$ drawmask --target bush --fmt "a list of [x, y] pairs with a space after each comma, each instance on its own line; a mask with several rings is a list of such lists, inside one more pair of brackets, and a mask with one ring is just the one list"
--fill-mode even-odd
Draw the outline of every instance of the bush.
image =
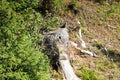
[[[41, 49], [35, 48], [36, 47], [36, 43], [42, 39], [42, 36], [36, 33], [40, 30], [36, 29], [38, 28], [38, 26], [42, 20], [42, 17], [32, 9], [34, 7], [29, 6], [25, 6], [27, 5], [26, 1], [27, 0], [21, 0], [23, 3], [19, 3], [21, 6], [24, 2], [24, 7], [22, 6], [22, 8], [13, 8], [14, 5], [15, 6], [14, 2], [19, 2], [11, 0], [5, 1], [7, 0], [4, 0], [0, 1], [0, 80], [48, 80], [49, 78], [47, 74], [49, 71], [49, 61], [47, 57], [42, 54]], [[30, 0], [27, 1], [28, 3]], [[20, 11], [15, 11], [18, 10]], [[35, 4], [34, 6], [36, 6]], [[37, 35], [39, 36], [36, 36]], [[38, 39], [39, 38], [41, 39]]]
[[65, 0], [42, 0], [44, 1], [40, 1], [40, 5], [42, 9], [49, 12], [53, 12], [54, 10], [54, 12], [59, 11], [62, 9], [65, 9], [66, 5]]
[[40, 29], [42, 33], [51, 31], [55, 30], [60, 26], [60, 22], [62, 19], [58, 17], [51, 17], [50, 15], [50, 17], [44, 20], [40, 26], [42, 26]]

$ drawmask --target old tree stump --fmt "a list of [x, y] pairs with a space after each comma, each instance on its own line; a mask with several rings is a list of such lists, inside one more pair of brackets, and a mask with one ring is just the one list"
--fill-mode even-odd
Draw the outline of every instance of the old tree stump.
[[45, 35], [43, 42], [44, 46], [46, 47], [45, 52], [46, 55], [50, 58], [52, 67], [56, 69], [57, 70], [58, 64], [59, 62], [59, 64], [62, 69], [65, 76], [67, 80], [80, 80], [82, 79], [78, 78], [74, 72], [72, 67], [70, 63], [70, 56], [69, 45], [70, 47], [69, 37], [66, 26], [66, 22], [65, 24], [60, 27], [60, 28], [55, 31], [53, 31]]

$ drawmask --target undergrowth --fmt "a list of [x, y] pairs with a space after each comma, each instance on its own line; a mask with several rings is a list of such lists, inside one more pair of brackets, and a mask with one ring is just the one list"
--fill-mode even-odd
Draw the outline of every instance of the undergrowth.
[[[97, 47], [100, 53], [96, 53], [100, 56], [99, 57], [90, 59], [93, 60], [95, 65], [94, 68], [89, 67], [88, 63], [82, 64], [79, 65], [83, 67], [81, 69], [76, 71], [77, 75], [84, 80], [105, 80], [109, 79], [114, 80], [119, 80], [120, 74], [119, 60], [120, 58], [119, 54], [116, 55], [116, 53], [113, 49], [116, 48], [120, 49], [119, 48], [119, 44], [118, 44], [120, 40], [119, 36], [120, 26], [120, 2], [112, 2], [112, 4], [106, 3], [107, 2], [99, 3], [89, 2], [89, 4], [83, 4], [77, 0], [43, 0], [37, 1], [39, 0], [32, 0], [34, 1], [29, 0], [25, 1], [25, 0], [18, 1], [14, 0], [15, 1], [9, 0], [1, 0], [0, 3], [0, 57], [0, 79], [3, 80], [14, 80], [18, 79], [27, 80], [31, 79], [34, 80], [49, 80], [50, 76], [52, 76], [52, 77], [56, 76], [61, 79], [61, 77], [57, 72], [53, 71], [53, 73], [48, 76], [49, 70], [50, 69], [49, 65], [49, 61], [47, 57], [42, 52], [43, 48], [40, 43], [42, 42], [43, 36], [45, 34], [50, 31], [57, 29], [60, 24], [62, 20], [62, 18], [66, 18], [69, 14], [69, 17], [74, 17], [77, 13], [77, 16], [81, 23], [83, 36], [87, 37], [86, 41], [90, 42], [90, 40], [94, 38], [99, 39], [98, 41], [93, 42], [93, 47]], [[108, 57], [104, 54], [101, 49], [105, 46], [109, 47], [110, 46], [105, 43], [108, 42], [113, 46], [115, 46], [110, 49], [108, 49], [109, 53], [110, 53]], [[101, 40], [105, 38], [107, 39], [103, 40]], [[88, 60], [89, 62], [89, 58], [88, 56]], [[104, 1], [106, 0], [101, 0]], [[67, 18], [70, 19], [72, 18]], [[110, 40], [105, 40], [108, 39]]]

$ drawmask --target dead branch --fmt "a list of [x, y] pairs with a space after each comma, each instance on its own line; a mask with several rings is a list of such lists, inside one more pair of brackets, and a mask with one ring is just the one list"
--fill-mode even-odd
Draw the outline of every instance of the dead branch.
[[[81, 46], [82, 48], [86, 48], [86, 46], [85, 42], [82, 38], [81, 26], [80, 27], [78, 34], [79, 36], [78, 37], [81, 42]], [[81, 24], [80, 23], [78, 20], [78, 24], [81, 25]]]
[[70, 41], [70, 44], [75, 48], [78, 50], [80, 50], [80, 52], [87, 54], [89, 54], [91, 56], [96, 56], [96, 54], [92, 52], [91, 52], [88, 50], [84, 50], [77, 46], [77, 44], [72, 41]]

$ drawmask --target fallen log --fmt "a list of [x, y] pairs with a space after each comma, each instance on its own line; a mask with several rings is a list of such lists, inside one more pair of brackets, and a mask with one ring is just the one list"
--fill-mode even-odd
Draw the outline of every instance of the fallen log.
[[[67, 80], [80, 80], [82, 79], [78, 78], [74, 72], [72, 67], [71, 66], [70, 62], [66, 53], [62, 53], [61, 55], [60, 53], [60, 57], [59, 62], [62, 68], [64, 73]], [[64, 56], [64, 60], [63, 58]]]

